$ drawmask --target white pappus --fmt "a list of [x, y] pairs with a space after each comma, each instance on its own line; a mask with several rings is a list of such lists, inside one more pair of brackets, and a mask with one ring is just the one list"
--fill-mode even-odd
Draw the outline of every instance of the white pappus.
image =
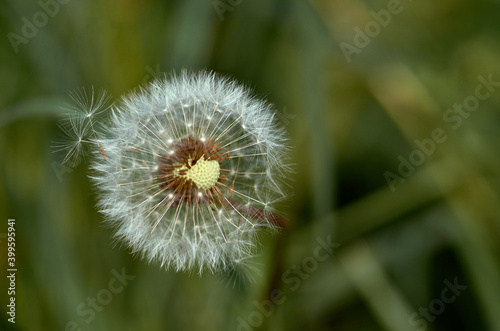
[[[162, 266], [176, 270], [219, 271], [238, 265], [252, 256], [258, 244], [256, 236], [260, 228], [275, 229], [284, 226], [285, 220], [274, 211], [275, 204], [287, 198], [286, 183], [289, 174], [287, 141], [284, 130], [276, 121], [272, 106], [252, 96], [249, 91], [231, 80], [209, 72], [193, 73], [184, 71], [180, 74], [156, 80], [122, 98], [120, 102], [112, 105], [108, 121], [97, 124], [93, 116], [105, 108], [101, 103], [91, 111], [81, 104], [82, 111], [86, 114], [66, 128], [67, 133], [73, 131], [76, 136], [88, 133], [88, 137], [78, 140], [94, 144], [91, 165], [91, 175], [99, 194], [98, 206], [106, 221], [116, 229], [116, 237], [148, 261], [159, 261]], [[76, 144], [69, 144], [70, 152], [75, 153]]]

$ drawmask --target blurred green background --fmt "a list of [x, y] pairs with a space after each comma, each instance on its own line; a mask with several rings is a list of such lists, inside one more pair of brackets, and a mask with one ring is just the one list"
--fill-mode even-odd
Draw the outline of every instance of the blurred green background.
[[[455, 1], [268, 0], [98, 1], [94, 0], [26, 1], [6, 0], [2, 4], [0, 64], [0, 207], [0, 267], [7, 273], [7, 218], [16, 218], [17, 290], [17, 324], [6, 322], [7, 279], [0, 276], [1, 330], [414, 330], [500, 330], [500, 152], [500, 5], [499, 0]], [[74, 168], [61, 168], [59, 155], [52, 153], [52, 142], [59, 137], [58, 123], [70, 90], [92, 86], [108, 90], [115, 99], [163, 72], [179, 71], [183, 68], [212, 70], [234, 77], [274, 104], [280, 121], [287, 127], [294, 149], [295, 172], [289, 205], [281, 210], [290, 216], [291, 226], [280, 234], [261, 236], [262, 247], [254, 261], [253, 283], [238, 275], [191, 275], [165, 270], [132, 257], [126, 249], [112, 242], [112, 230], [106, 228], [95, 208], [96, 198], [90, 183], [85, 162]], [[329, 253], [320, 242], [335, 242]], [[124, 272], [129, 279], [112, 281]]]

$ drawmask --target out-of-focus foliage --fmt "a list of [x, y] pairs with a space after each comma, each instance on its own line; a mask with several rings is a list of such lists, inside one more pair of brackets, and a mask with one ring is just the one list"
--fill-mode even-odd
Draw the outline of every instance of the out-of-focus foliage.
[[[491, 0], [469, 1], [256, 0], [102, 1], [6, 1], [2, 3], [0, 65], [0, 207], [0, 267], [5, 273], [7, 218], [16, 218], [17, 288], [17, 324], [6, 323], [7, 283], [5, 276], [0, 277], [1, 329], [30, 330], [327, 330], [500, 330], [500, 152], [500, 2]], [[250, 271], [256, 282], [244, 282], [240, 275], [186, 275], [146, 264], [112, 241], [112, 230], [105, 227], [94, 206], [96, 199], [87, 176], [86, 162], [74, 168], [61, 167], [61, 158], [50, 149], [60, 133], [57, 124], [71, 90], [92, 86], [108, 90], [115, 99], [163, 72], [177, 71], [183, 68], [213, 70], [238, 79], [275, 104], [279, 118], [288, 129], [293, 144], [296, 173], [293, 180], [293, 197], [282, 210], [290, 215], [290, 228], [278, 235], [263, 235], [261, 253], [253, 262], [260, 272]], [[113, 282], [123, 271], [131, 279]]]

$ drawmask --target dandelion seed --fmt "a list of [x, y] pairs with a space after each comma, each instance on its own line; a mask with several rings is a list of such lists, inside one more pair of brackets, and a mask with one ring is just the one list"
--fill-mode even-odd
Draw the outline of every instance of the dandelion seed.
[[84, 142], [92, 143], [97, 145], [103, 158], [105, 158], [105, 151], [97, 144], [96, 121], [110, 107], [109, 103], [110, 97], [103, 90], [96, 93], [92, 87], [90, 90], [76, 90], [71, 92], [70, 95], [75, 104], [66, 106], [67, 117], [59, 123], [59, 127], [64, 135], [64, 137], [55, 143], [54, 147], [56, 152], [63, 152], [65, 156], [62, 162], [73, 167], [77, 165], [85, 153]]
[[[121, 103], [114, 105], [109, 124], [101, 125], [99, 132], [88, 140], [99, 147], [94, 149], [92, 167], [95, 172], [92, 177], [99, 192], [99, 207], [107, 222], [116, 227], [116, 236], [148, 261], [158, 261], [163, 267], [179, 270], [197, 270], [201, 274], [206, 268], [210, 271], [229, 270], [249, 259], [257, 246], [256, 235], [259, 228], [276, 229], [285, 223], [272, 206], [288, 197], [284, 189], [288, 172], [286, 141], [283, 130], [273, 120], [273, 111], [266, 103], [252, 97], [249, 92], [232, 81], [210, 73], [191, 74], [184, 71], [181, 75], [154, 81], [145, 87], [124, 97]], [[265, 174], [273, 174], [272, 180]]]

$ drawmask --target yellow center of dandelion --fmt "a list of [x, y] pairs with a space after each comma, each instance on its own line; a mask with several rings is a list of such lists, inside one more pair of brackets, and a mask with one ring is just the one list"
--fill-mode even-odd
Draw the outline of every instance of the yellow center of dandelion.
[[[216, 183], [220, 175], [220, 169], [219, 162], [215, 160], [206, 161], [204, 156], [200, 157], [194, 165], [192, 165], [192, 159], [188, 159], [189, 168], [187, 165], [183, 165], [179, 168], [174, 171], [174, 176], [179, 177], [184, 177], [194, 182], [198, 188], [204, 190], [208, 190], [212, 188]], [[182, 171], [183, 175], [178, 173]]]
[[222, 174], [230, 170], [220, 168], [220, 164], [225, 160], [230, 160], [229, 152], [225, 152], [214, 142], [209, 139], [199, 139], [195, 137], [185, 137], [174, 143], [169, 142], [172, 146], [166, 155], [160, 155], [159, 163], [159, 167], [157, 175], [160, 182], [160, 186], [169, 199], [173, 199], [171, 203], [183, 204], [184, 203], [198, 205], [202, 203], [208, 204], [216, 199], [221, 200], [225, 198], [221, 189], [227, 189], [230, 196], [234, 186], [229, 187], [223, 182], [230, 180]]

